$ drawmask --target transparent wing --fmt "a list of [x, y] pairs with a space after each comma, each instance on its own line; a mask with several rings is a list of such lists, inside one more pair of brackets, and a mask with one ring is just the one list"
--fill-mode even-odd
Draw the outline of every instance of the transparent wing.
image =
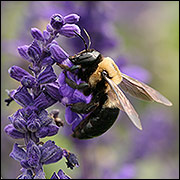
[[129, 101], [124, 94], [116, 84], [110, 79], [106, 76], [104, 76], [105, 80], [107, 81], [114, 93], [117, 99], [116, 104], [117, 102], [117, 106], [119, 109], [123, 109], [129, 117], [130, 119], [138, 129], [142, 130], [142, 126], [138, 115], [137, 113]]
[[123, 79], [120, 84], [120, 86], [122, 89], [124, 91], [137, 98], [144, 100], [153, 101], [157, 101], [155, 102], [161, 103], [168, 106], [170, 106], [173, 104], [170, 101], [157, 91], [156, 90], [141, 82], [137, 80], [122, 73], [121, 74]]

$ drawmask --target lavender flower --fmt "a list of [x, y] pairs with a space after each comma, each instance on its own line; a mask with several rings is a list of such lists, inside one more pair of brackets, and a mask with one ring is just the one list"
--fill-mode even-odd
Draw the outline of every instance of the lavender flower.
[[[45, 174], [43, 170], [43, 165], [46, 164], [54, 163], [62, 159], [63, 155], [67, 160], [67, 167], [73, 169], [74, 166], [78, 166], [78, 162], [76, 156], [72, 153], [55, 145], [55, 142], [49, 140], [42, 145], [40, 139], [49, 136], [53, 136], [58, 133], [59, 127], [54, 122], [54, 118], [57, 118], [58, 114], [52, 117], [52, 113], [49, 114], [46, 109], [57, 102], [61, 102], [65, 95], [59, 91], [60, 87], [58, 83], [57, 77], [52, 66], [55, 62], [59, 63], [70, 64], [67, 59], [69, 56], [58, 44], [55, 40], [59, 34], [69, 37], [73, 37], [75, 35], [74, 30], [76, 30], [80, 33], [79, 27], [73, 23], [79, 22], [79, 16], [75, 14], [71, 14], [65, 17], [65, 18], [59, 14], [56, 14], [51, 17], [50, 24], [48, 24], [47, 29], [42, 32], [36, 28], [31, 28], [31, 34], [34, 39], [31, 44], [18, 47], [18, 51], [21, 57], [31, 63], [29, 69], [32, 73], [28, 72], [22, 68], [17, 66], [12, 66], [8, 71], [11, 77], [21, 83], [21, 86], [14, 90], [8, 91], [9, 98], [5, 100], [8, 106], [13, 100], [21, 106], [23, 107], [7, 118], [12, 122], [4, 128], [5, 132], [11, 137], [15, 139], [24, 139], [25, 144], [24, 148], [16, 143], [10, 155], [14, 159], [19, 161], [22, 167], [22, 173], [17, 179], [45, 179]], [[62, 178], [69, 178], [60, 170], [57, 175], [52, 175]]]

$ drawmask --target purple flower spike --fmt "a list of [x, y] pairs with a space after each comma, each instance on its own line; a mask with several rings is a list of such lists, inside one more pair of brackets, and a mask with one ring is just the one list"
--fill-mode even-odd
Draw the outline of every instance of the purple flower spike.
[[70, 14], [64, 17], [66, 23], [73, 24], [79, 21], [80, 18], [81, 17], [76, 14]]
[[65, 24], [59, 31], [60, 34], [65, 36], [69, 38], [72, 37], [73, 37], [77, 34], [73, 31], [76, 31], [79, 35], [80, 33], [81, 32], [79, 27], [77, 25], [73, 24]]
[[27, 45], [22, 46], [18, 47], [18, 51], [22, 58], [25, 58], [23, 59], [27, 60], [31, 62], [30, 58], [27, 52], [28, 52], [28, 50], [29, 46]]
[[51, 16], [51, 18], [50, 23], [53, 28], [57, 30], [59, 30], [65, 23], [64, 17], [59, 14], [55, 14]]
[[69, 57], [69, 55], [58, 45], [52, 44], [50, 47], [50, 51], [56, 62], [60, 63], [61, 65], [62, 61], [63, 61]]
[[38, 28], [31, 28], [31, 34], [33, 37], [34, 38], [37, 40], [42, 41], [44, 40], [43, 36], [41, 32]]

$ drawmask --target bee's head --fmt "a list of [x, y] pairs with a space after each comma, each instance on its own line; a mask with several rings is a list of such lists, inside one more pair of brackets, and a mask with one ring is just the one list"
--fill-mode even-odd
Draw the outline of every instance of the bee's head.
[[93, 49], [88, 49], [90, 50], [84, 50], [79, 53], [74, 55], [75, 56], [70, 56], [69, 58], [72, 63], [76, 65], [81, 65], [83, 66], [90, 65], [96, 62], [96, 61], [100, 61], [98, 60], [101, 55], [99, 52]]
[[87, 30], [83, 29], [86, 34], [88, 38], [89, 42], [88, 47], [83, 37], [75, 31], [74, 31], [78, 37], [79, 37], [83, 40], [85, 47], [85, 49], [77, 54], [73, 55], [75, 56], [70, 56], [69, 59], [74, 65], [80, 65], [85, 66], [92, 65], [90, 64], [97, 62], [95, 61], [99, 61], [98, 60], [101, 55], [99, 52], [93, 49], [90, 49], [91, 41], [90, 42], [90, 37], [86, 31]]

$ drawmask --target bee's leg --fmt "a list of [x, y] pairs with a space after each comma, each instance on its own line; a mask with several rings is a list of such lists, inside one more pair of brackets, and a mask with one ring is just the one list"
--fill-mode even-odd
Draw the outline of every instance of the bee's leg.
[[69, 71], [73, 73], [73, 71], [74, 71], [81, 68], [81, 66], [79, 65], [74, 65], [71, 67], [69, 67], [65, 65], [57, 63], [57, 65], [66, 71]]
[[83, 90], [87, 89], [88, 87], [89, 89], [89, 84], [87, 83], [82, 83], [78, 84], [72, 80], [68, 78], [66, 72], [65, 73], [66, 79], [65, 79], [67, 84], [74, 89]]
[[70, 104], [66, 106], [71, 106], [71, 110], [74, 112], [79, 113], [86, 114], [94, 110], [98, 107], [99, 103], [97, 102], [91, 102], [87, 104], [88, 103], [81, 102], [77, 102], [79, 103]]
[[89, 87], [89, 84], [87, 83], [82, 83], [78, 84], [72, 80], [66, 77], [66, 83], [71, 87], [74, 89], [83, 90]]

